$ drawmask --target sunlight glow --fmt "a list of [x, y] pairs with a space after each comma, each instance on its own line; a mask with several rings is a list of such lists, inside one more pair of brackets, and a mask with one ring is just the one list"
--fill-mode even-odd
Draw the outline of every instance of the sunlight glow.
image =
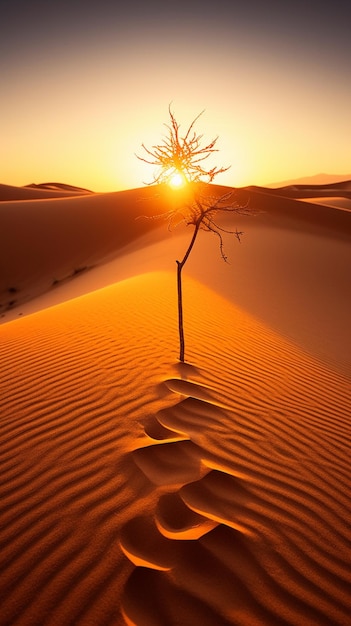
[[179, 173], [176, 173], [172, 175], [169, 181], [169, 185], [173, 188], [179, 188], [184, 186], [186, 181], [183, 175]]

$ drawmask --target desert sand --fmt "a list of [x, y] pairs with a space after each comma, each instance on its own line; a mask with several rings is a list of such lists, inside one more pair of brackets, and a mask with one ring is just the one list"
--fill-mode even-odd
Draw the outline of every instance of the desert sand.
[[41, 189], [0, 187], [0, 364], [1, 517], [0, 570], [0, 626], [271, 626], [349, 626], [351, 622], [351, 532], [350, 528], [351, 382], [350, 286], [351, 252], [350, 182], [334, 185], [273, 189], [253, 187], [237, 190], [238, 198], [249, 200], [253, 216], [233, 215], [224, 223], [244, 231], [241, 243], [226, 236], [227, 265], [220, 257], [216, 237], [202, 232], [184, 270], [185, 364], [178, 361], [175, 260], [183, 255], [192, 232], [183, 225], [169, 233], [165, 220], [144, 218], [163, 213], [177, 199], [177, 192], [151, 187], [101, 195], [62, 186]]

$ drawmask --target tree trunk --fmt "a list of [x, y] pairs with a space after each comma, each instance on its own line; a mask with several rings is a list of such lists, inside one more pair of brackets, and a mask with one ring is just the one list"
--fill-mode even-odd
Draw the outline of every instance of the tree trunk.
[[183, 317], [182, 291], [182, 276], [181, 274], [183, 265], [178, 261], [176, 261], [177, 265], [177, 284], [178, 306], [178, 320], [179, 338], [180, 350], [179, 361], [184, 362], [185, 345], [184, 340]]
[[195, 242], [200, 225], [201, 221], [200, 219], [195, 225], [195, 229], [191, 241], [182, 261], [176, 261], [177, 265], [177, 285], [178, 307], [178, 321], [179, 339], [180, 349], [179, 360], [184, 363], [185, 357], [185, 343], [184, 339], [183, 316], [182, 287], [182, 270], [189, 256]]

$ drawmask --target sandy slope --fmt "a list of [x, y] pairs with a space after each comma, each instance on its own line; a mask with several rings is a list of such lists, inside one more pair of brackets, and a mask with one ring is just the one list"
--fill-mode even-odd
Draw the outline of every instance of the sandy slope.
[[[141, 232], [126, 228], [124, 255], [22, 306], [23, 318], [5, 323], [16, 310], [6, 312], [0, 332], [1, 545], [1, 625], [92, 625], [184, 626], [273, 625], [348, 625], [350, 612], [350, 453], [351, 377], [346, 347], [349, 338], [343, 316], [349, 300], [344, 289], [351, 265], [347, 234], [336, 218], [330, 234], [322, 218], [314, 231], [312, 218], [307, 222], [287, 204], [288, 218], [274, 211], [254, 217], [245, 228], [247, 236], [240, 248], [232, 248], [236, 264], [213, 263], [217, 241], [202, 237], [184, 283], [185, 324], [187, 364], [177, 362], [176, 308], [173, 261], [189, 234], [165, 238], [162, 228]], [[99, 252], [108, 254], [108, 228], [95, 236]], [[338, 348], [325, 348], [321, 339], [325, 328], [335, 337]], [[89, 251], [88, 239], [82, 239], [81, 253]], [[288, 290], [277, 296], [287, 281], [291, 295], [287, 302]], [[31, 306], [43, 309], [26, 316]], [[67, 260], [58, 254], [57, 267]], [[312, 317], [303, 305], [307, 298]]]
[[6, 311], [25, 302], [98, 264], [112, 256], [121, 255], [124, 247], [141, 235], [154, 229], [159, 222], [137, 218], [164, 209], [168, 192], [149, 188], [115, 193], [85, 195], [76, 197], [35, 200], [0, 202], [0, 311]]

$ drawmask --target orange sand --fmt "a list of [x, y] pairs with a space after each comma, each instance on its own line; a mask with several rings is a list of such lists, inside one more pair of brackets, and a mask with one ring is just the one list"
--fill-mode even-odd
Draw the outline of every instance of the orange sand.
[[[155, 189], [60, 199], [0, 203], [0, 214], [5, 216], [7, 237], [1, 232], [0, 253], [2, 290], [0, 430], [1, 444], [0, 625], [159, 626], [350, 625], [350, 544], [351, 350], [349, 329], [351, 249], [351, 228], [349, 212], [273, 195], [270, 208], [268, 190], [250, 190], [251, 205], [267, 211], [253, 217], [232, 217], [233, 225], [246, 231], [241, 245], [227, 241], [230, 266], [220, 262], [216, 240], [203, 233], [184, 271], [186, 364], [177, 362], [175, 259], [180, 257], [189, 239], [189, 230], [169, 234], [164, 223], [133, 219], [147, 210], [158, 212], [166, 198], [155, 198]], [[96, 268], [74, 273], [77, 263], [91, 264]]]

